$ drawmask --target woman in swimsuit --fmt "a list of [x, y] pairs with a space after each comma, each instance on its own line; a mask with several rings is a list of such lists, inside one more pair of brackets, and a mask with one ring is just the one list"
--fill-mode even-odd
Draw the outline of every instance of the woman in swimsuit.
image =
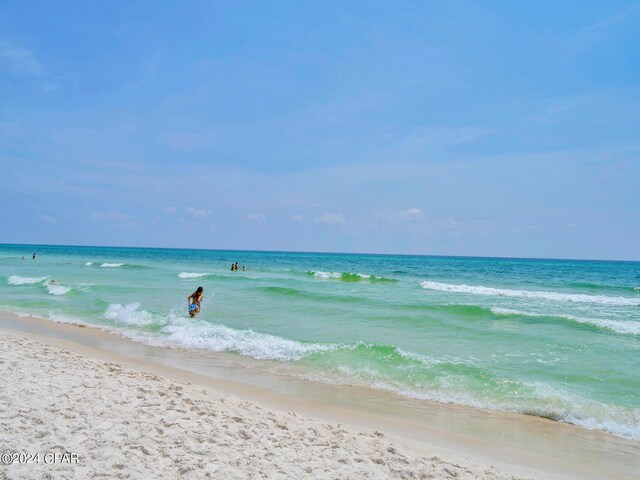
[[188, 308], [189, 314], [192, 318], [196, 316], [200, 311], [201, 302], [203, 297], [203, 289], [200, 285], [195, 292], [188, 296]]

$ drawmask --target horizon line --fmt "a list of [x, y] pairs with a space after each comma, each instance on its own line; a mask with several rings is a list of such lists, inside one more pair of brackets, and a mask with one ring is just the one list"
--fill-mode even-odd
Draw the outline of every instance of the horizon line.
[[425, 254], [391, 253], [353, 252], [319, 251], [273, 250], [267, 250], [255, 249], [251, 250], [241, 249], [215, 248], [179, 247], [126, 246], [120, 245], [93, 245], [59, 244], [21, 243], [4, 243], [0, 242], [0, 246], [61, 247], [102, 248], [147, 249], [158, 250], [187, 250], [210, 251], [227, 251], [248, 252], [271, 253], [311, 254], [332, 255], [363, 255], [386, 256], [430, 257], [444, 257], [478, 259], [528, 260], [574, 261], [617, 262], [640, 263], [640, 259], [636, 260], [622, 259], [569, 258], [553, 257], [525, 257], [503, 256], [470, 255]]

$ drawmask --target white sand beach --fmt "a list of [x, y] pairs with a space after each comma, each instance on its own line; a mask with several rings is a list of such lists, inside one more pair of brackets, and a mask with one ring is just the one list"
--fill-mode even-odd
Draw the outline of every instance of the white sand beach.
[[521, 478], [505, 474], [487, 466], [454, 463], [434, 456], [424, 456], [403, 445], [397, 445], [379, 431], [359, 432], [351, 428], [299, 417], [296, 413], [275, 412], [234, 397], [208, 395], [207, 391], [174, 382], [156, 375], [124, 368], [117, 364], [97, 361], [59, 348], [15, 336], [1, 335], [0, 340], [0, 365], [5, 387], [0, 398], [2, 409], [0, 441], [4, 452], [59, 452], [78, 453], [78, 464], [14, 464], [4, 467], [6, 478], [40, 478], [47, 472], [54, 478], [319, 478], [419, 478], [504, 479]]
[[[491, 458], [492, 445], [478, 442], [477, 455], [468, 455], [470, 442], [462, 440], [460, 452], [455, 451], [457, 435], [442, 430], [421, 442], [379, 430], [374, 416], [354, 419], [354, 425], [327, 420], [320, 408], [318, 416], [277, 409], [227, 393], [223, 381], [215, 388], [193, 383], [194, 377], [186, 376], [183, 382], [149, 371], [141, 364], [123, 365], [118, 356], [104, 350], [93, 350], [62, 340], [42, 337], [36, 334], [2, 329], [0, 333], [0, 371], [3, 381], [0, 393], [0, 453], [5, 456], [14, 452], [30, 455], [40, 453], [39, 463], [3, 465], [0, 471], [2, 479], [125, 478], [135, 479], [158, 478], [350, 478], [452, 479], [605, 478], [596, 468], [590, 475], [576, 466], [575, 477], [570, 466], [559, 467], [553, 458], [514, 456], [512, 465], [505, 464], [503, 455], [495, 448], [495, 458]], [[77, 463], [50, 462], [56, 452], [77, 456]], [[66, 325], [62, 329], [116, 338], [108, 333]], [[610, 478], [633, 478], [613, 471]]]

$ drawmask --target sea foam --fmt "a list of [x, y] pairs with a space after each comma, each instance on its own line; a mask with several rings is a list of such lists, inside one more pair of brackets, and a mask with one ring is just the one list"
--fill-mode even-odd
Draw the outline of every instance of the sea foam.
[[8, 278], [7, 283], [10, 285], [29, 285], [42, 284], [46, 287], [49, 294], [58, 296], [63, 295], [69, 292], [71, 288], [55, 283], [51, 283], [51, 279], [48, 277], [22, 277], [13, 275]]
[[178, 276], [179, 278], [186, 279], [199, 278], [211, 275], [210, 273], [197, 273], [181, 272]]
[[123, 263], [103, 263], [99, 266], [101, 267], [106, 268], [116, 268], [126, 265]]
[[140, 310], [140, 303], [124, 304], [110, 304], [107, 308], [104, 315], [106, 319], [129, 325], [136, 325], [143, 326], [155, 323], [155, 319], [151, 313], [145, 310]]
[[321, 279], [339, 279], [343, 276], [342, 275], [341, 273], [334, 272], [312, 271], [312, 275], [316, 278]]
[[397, 280], [380, 276], [371, 275], [369, 274], [360, 273], [342, 272], [344, 273], [336, 272], [314, 271], [307, 272], [315, 278], [325, 280], [341, 280], [347, 282], [369, 281], [372, 282], [396, 282]]
[[167, 340], [183, 346], [208, 350], [218, 352], [234, 352], [257, 359], [262, 359], [286, 361], [296, 361], [312, 353], [333, 350], [335, 346], [329, 344], [305, 343], [247, 329], [239, 330], [218, 324], [213, 324], [203, 321], [182, 320], [178, 319], [166, 326], [161, 330], [168, 336]]
[[40, 277], [36, 278], [28, 277], [22, 277], [13, 275], [8, 278], [7, 283], [11, 285], [37, 284], [46, 281], [49, 277]]
[[520, 298], [541, 299], [560, 302], [588, 303], [606, 305], [629, 306], [635, 306], [640, 305], [640, 299], [634, 298], [599, 295], [573, 294], [557, 292], [537, 291], [504, 289], [481, 286], [471, 286], [463, 284], [449, 284], [430, 281], [425, 281], [421, 283], [423, 289], [452, 293], [460, 293], [489, 296], [515, 297]]
[[630, 321], [620, 321], [580, 317], [567, 314], [548, 314], [525, 312], [517, 310], [496, 307], [492, 307], [491, 312], [497, 315], [509, 315], [535, 317], [554, 317], [561, 318], [580, 323], [593, 325], [620, 333], [627, 334], [640, 334], [640, 322]]
[[64, 295], [69, 292], [72, 288], [57, 284], [53, 284], [49, 282], [45, 282], [45, 285], [47, 289], [49, 294], [58, 296], [60, 295]]

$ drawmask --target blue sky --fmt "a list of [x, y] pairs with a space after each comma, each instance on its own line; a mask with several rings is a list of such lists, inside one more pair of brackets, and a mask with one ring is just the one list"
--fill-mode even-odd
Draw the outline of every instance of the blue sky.
[[151, 9], [149, 2], [2, 2], [0, 8], [0, 242], [468, 255], [640, 259], [640, 2], [614, 1], [466, 2], [160, 2]]

